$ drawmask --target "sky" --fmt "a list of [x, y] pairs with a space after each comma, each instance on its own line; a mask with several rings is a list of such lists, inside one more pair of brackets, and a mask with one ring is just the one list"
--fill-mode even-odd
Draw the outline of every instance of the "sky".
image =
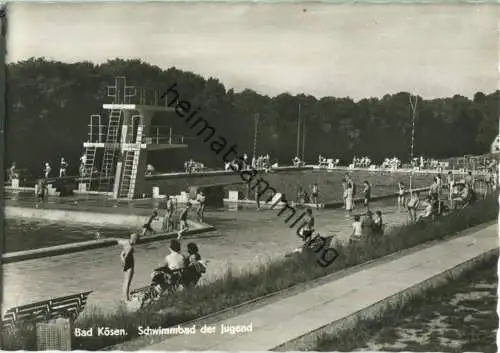
[[285, 92], [296, 94], [304, 93], [318, 97], [333, 96], [359, 99], [406, 91], [428, 98], [447, 97], [459, 94], [471, 97], [479, 90], [489, 94], [498, 88], [499, 68], [499, 8], [494, 5], [353, 4], [349, 5], [311, 4], [148, 3], [123, 4], [115, 3], [99, 4], [13, 3], [9, 5], [8, 62], [35, 57], [41, 57], [64, 62], [90, 61], [98, 63], [115, 58], [139, 58], [165, 69], [173, 66], [208, 77], [218, 78], [226, 87], [238, 91], [247, 88], [272, 96]]

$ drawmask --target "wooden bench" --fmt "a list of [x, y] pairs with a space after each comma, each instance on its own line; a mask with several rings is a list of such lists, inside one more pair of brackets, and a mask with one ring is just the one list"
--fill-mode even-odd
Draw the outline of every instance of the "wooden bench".
[[5, 314], [2, 321], [2, 327], [14, 327], [20, 323], [30, 323], [45, 322], [53, 319], [62, 318], [68, 318], [73, 321], [75, 320], [85, 307], [89, 294], [93, 292], [91, 291], [81, 293], [38, 302], [9, 309]]

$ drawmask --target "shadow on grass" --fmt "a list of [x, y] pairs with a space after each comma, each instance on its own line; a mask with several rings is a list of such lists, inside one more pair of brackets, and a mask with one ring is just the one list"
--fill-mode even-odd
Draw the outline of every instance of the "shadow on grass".
[[[248, 271], [236, 276], [231, 270], [223, 277], [207, 284], [188, 291], [180, 291], [157, 302], [149, 307], [137, 312], [131, 313], [121, 309], [112, 314], [105, 314], [96, 310], [78, 319], [74, 326], [83, 329], [93, 327], [109, 327], [113, 329], [124, 329], [129, 334], [125, 336], [115, 336], [73, 337], [73, 349], [88, 350], [97, 350], [124, 342], [138, 336], [137, 326], [168, 327], [187, 322], [260, 297], [289, 288], [296, 285], [405, 249], [428, 242], [448, 238], [463, 230], [493, 220], [497, 217], [497, 205], [494, 197], [478, 202], [470, 208], [460, 210], [441, 218], [438, 222], [417, 224], [393, 228], [390, 232], [382, 237], [350, 244], [337, 241], [334, 245], [340, 255], [331, 266], [324, 268], [317, 265], [315, 259], [300, 256], [283, 259], [269, 264], [261, 265], [257, 271]], [[15, 332], [2, 332], [2, 348], [9, 350], [31, 350], [35, 341], [33, 330], [21, 327]]]

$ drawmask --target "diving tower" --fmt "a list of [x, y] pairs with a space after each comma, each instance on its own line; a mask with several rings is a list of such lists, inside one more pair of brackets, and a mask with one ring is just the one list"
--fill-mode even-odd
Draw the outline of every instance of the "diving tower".
[[160, 97], [157, 90], [154, 94], [154, 101], [147, 101], [146, 92], [143, 88], [138, 96], [136, 87], [127, 85], [126, 77], [116, 77], [114, 86], [107, 86], [107, 96], [113, 98], [112, 104], [103, 104], [103, 109], [107, 112], [103, 118], [99, 115], [91, 115], [90, 119], [88, 141], [82, 143], [86, 153], [81, 158], [79, 191], [89, 191], [96, 186], [99, 192], [112, 192], [113, 198], [118, 199], [133, 199], [139, 197], [138, 185], [143, 184], [147, 166], [147, 152], [152, 151], [185, 148], [184, 137], [179, 135], [173, 135], [171, 127], [153, 128], [151, 122], [156, 113], [174, 112], [173, 108], [168, 107], [166, 97]]

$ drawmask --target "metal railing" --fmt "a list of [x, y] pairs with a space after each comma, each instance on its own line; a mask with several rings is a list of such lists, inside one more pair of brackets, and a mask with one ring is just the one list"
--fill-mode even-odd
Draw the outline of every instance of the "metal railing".
[[152, 129], [154, 130], [152, 135], [143, 138], [144, 143], [149, 144], [184, 144], [184, 136], [180, 135], [176, 135], [172, 133], [172, 129], [170, 128], [169, 127], [169, 132], [166, 134], [164, 133], [160, 133], [160, 129]]
[[[185, 136], [177, 134], [173, 134], [173, 128], [166, 126], [161, 127], [153, 127], [149, 130], [151, 131], [149, 136], [143, 136], [142, 143], [151, 144], [185, 144]], [[108, 127], [107, 124], [92, 124], [92, 122], [89, 126], [88, 142], [93, 143], [105, 143], [106, 131]], [[137, 125], [132, 129], [128, 131], [131, 135], [133, 130], [136, 134]]]
[[[128, 104], [132, 104], [154, 106], [167, 106], [168, 103], [172, 103], [173, 97], [171, 96], [169, 100], [165, 93], [165, 89], [146, 88], [138, 86], [127, 86], [127, 92], [131, 92], [127, 95], [126, 102]], [[113, 92], [106, 92], [111, 94], [112, 97], [114, 93], [112, 89]], [[113, 89], [115, 87], [107, 87]]]

